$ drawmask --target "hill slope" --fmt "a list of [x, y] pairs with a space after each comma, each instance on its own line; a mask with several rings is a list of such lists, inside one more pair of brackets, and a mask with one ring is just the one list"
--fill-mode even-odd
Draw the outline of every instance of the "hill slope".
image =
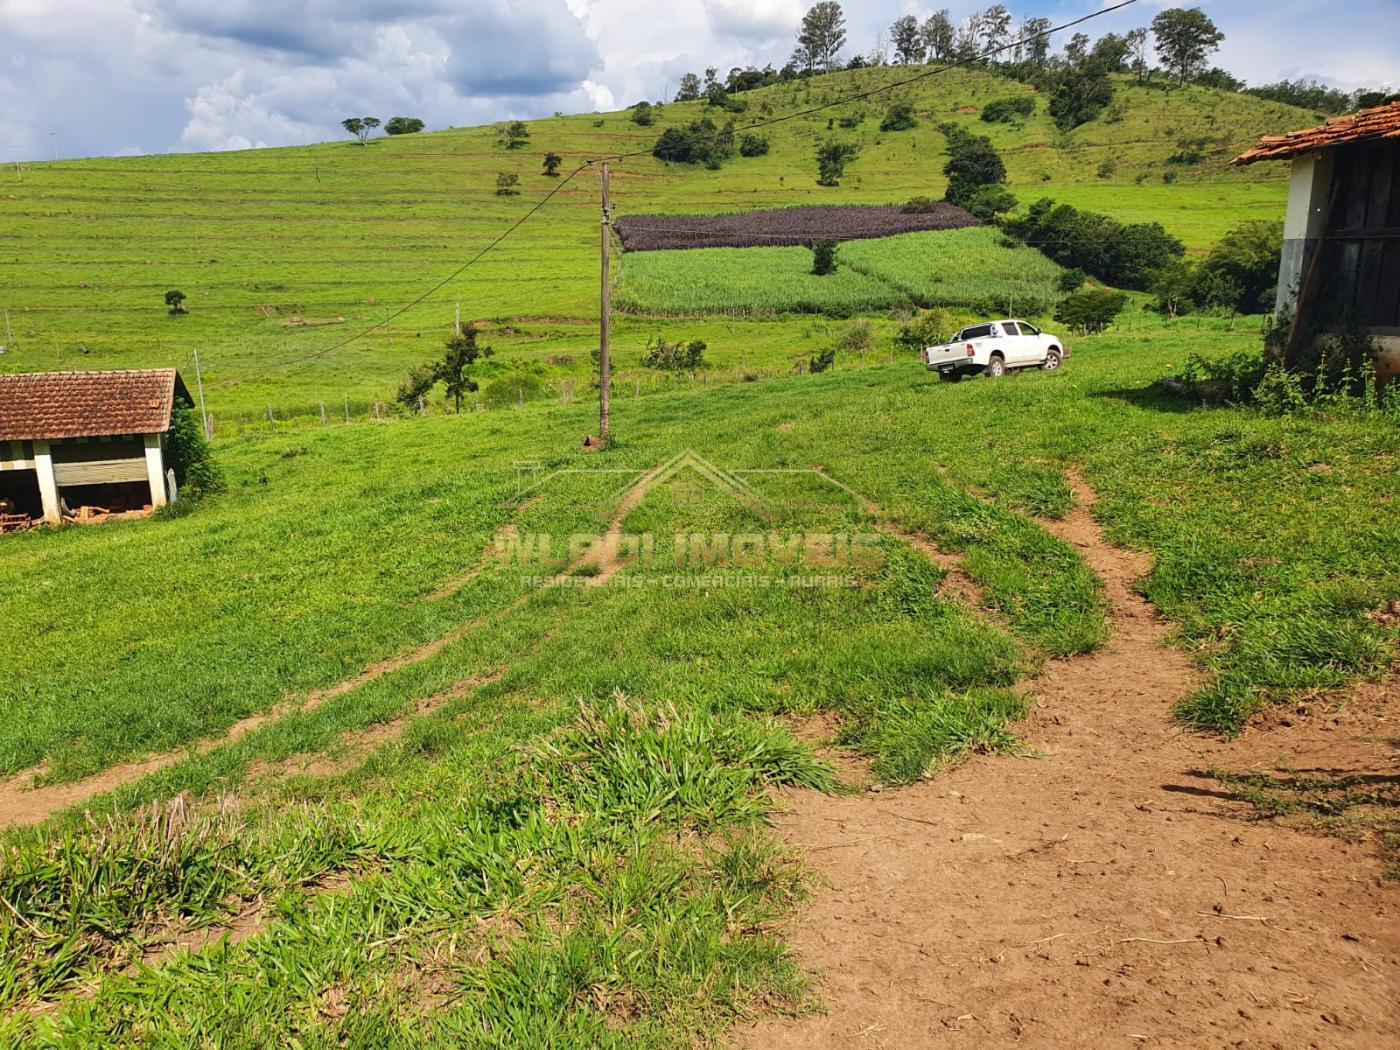
[[[498, 351], [540, 364], [545, 382], [584, 377], [596, 310], [597, 181], [581, 175], [500, 249], [406, 316], [341, 350], [326, 349], [422, 293], [503, 231], [555, 184], [539, 168], [548, 150], [565, 155], [565, 172], [590, 155], [650, 148], [663, 128], [714, 110], [694, 103], [666, 106], [655, 128], [639, 128], [624, 113], [570, 116], [532, 122], [529, 146], [507, 151], [491, 127], [450, 130], [400, 138], [237, 153], [28, 164], [0, 193], [0, 267], [11, 330], [0, 367], [17, 370], [174, 365], [187, 367], [197, 344], [215, 416], [264, 411], [270, 403], [388, 396], [406, 367], [434, 349], [459, 301], [465, 317], [517, 321], [495, 339]], [[1134, 221], [1157, 220], [1199, 251], [1243, 219], [1281, 216], [1286, 186], [1279, 166], [1227, 169], [1227, 157], [1261, 133], [1307, 124], [1312, 115], [1260, 99], [1197, 88], [1171, 92], [1120, 83], [1116, 103], [1099, 120], [1062, 136], [1040, 105], [1019, 125], [983, 125], [977, 114], [986, 101], [1031, 89], [980, 71], [954, 71], [899, 90], [919, 113], [919, 128], [887, 135], [877, 129], [887, 103], [883, 96], [772, 127], [767, 157], [734, 160], [718, 171], [659, 163], [648, 156], [629, 160], [614, 171], [614, 198], [620, 212], [733, 210], [807, 203], [886, 203], [942, 193], [945, 146], [933, 125], [952, 118], [991, 136], [1005, 156], [1012, 186], [1024, 203], [1046, 194]], [[902, 69], [853, 71], [747, 93], [739, 124], [810, 107], [908, 75]], [[801, 339], [799, 326], [769, 323], [710, 341], [718, 365], [762, 364]], [[862, 146], [862, 154], [836, 189], [816, 186], [812, 148], [831, 134]], [[1161, 180], [1179, 140], [1205, 137], [1207, 156], [1168, 185]], [[663, 325], [623, 320], [618, 343], [629, 348]], [[168, 318], [161, 297], [171, 287], [186, 292], [189, 317]], [[520, 175], [521, 195], [497, 197], [494, 180], [501, 171]], [[829, 118], [860, 118], [857, 127], [828, 131]]]

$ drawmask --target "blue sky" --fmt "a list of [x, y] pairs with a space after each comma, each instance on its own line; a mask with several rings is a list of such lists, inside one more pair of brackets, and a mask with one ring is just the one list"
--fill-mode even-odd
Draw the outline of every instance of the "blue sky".
[[[414, 115], [436, 128], [625, 105], [642, 98], [669, 97], [682, 73], [709, 65], [784, 64], [806, 3], [799, 0], [159, 0], [0, 0], [0, 160], [294, 145], [336, 137], [344, 115]], [[1217, 63], [1252, 83], [1303, 76], [1350, 88], [1400, 82], [1400, 4], [1395, 0], [1357, 0], [1341, 5], [1314, 0], [1203, 0], [1202, 5], [1226, 35]], [[848, 54], [870, 51], [892, 20], [906, 13], [924, 16], [945, 3], [847, 2]], [[1143, 0], [1085, 27], [1093, 35], [1147, 24], [1166, 2]], [[1101, 4], [1036, 2], [1008, 5], [1018, 16], [1044, 15], [1063, 22]], [[959, 18], [987, 4], [948, 3]]]

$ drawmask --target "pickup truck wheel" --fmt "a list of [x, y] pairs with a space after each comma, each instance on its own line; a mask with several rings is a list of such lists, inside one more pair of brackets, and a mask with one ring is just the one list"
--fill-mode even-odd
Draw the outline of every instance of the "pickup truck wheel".
[[940, 372], [939, 377], [940, 381], [948, 383], [955, 383], [959, 382], [964, 378], [960, 372], [953, 371], [947, 372]]
[[1041, 369], [1048, 371], [1057, 369], [1061, 363], [1061, 357], [1058, 351], [1053, 349], [1048, 352], [1046, 357], [1041, 365]]
[[998, 354], [991, 357], [986, 369], [986, 374], [991, 378], [1000, 378], [1006, 374], [1006, 367], [1004, 359]]

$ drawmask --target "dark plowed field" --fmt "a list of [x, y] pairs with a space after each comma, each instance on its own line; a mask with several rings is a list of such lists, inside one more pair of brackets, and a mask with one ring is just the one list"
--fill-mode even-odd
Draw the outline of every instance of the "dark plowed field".
[[821, 240], [841, 241], [883, 237], [912, 232], [951, 229], [981, 225], [974, 215], [952, 204], [939, 203], [932, 212], [906, 213], [896, 206], [809, 206], [720, 215], [636, 215], [620, 218], [616, 225], [625, 251], [641, 251], [715, 247], [790, 246]]

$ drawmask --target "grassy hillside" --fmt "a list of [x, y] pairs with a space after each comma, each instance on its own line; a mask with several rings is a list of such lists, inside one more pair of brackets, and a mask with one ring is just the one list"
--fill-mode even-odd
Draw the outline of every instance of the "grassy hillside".
[[[0, 840], [0, 984], [0, 1041], [72, 1046], [211, 1040], [229, 1045], [499, 1045], [521, 1030], [566, 1047], [687, 1045], [719, 1034], [738, 1012], [801, 1002], [803, 985], [772, 925], [802, 892], [801, 871], [762, 827], [772, 783], [832, 786], [832, 773], [771, 716], [829, 712], [883, 780], [904, 783], [974, 750], [1010, 749], [1023, 703], [1007, 689], [1048, 654], [1079, 653], [1103, 641], [1097, 584], [1076, 553], [1041, 524], [1072, 506], [1064, 468], [1081, 464], [1112, 537], [1156, 556], [1144, 589], [1178, 624], [1210, 675], [1186, 711], [1204, 724], [1228, 729], [1265, 698], [1318, 694], [1392, 661], [1398, 626], [1372, 614], [1400, 592], [1394, 523], [1373, 511], [1400, 498], [1395, 422], [1345, 411], [1279, 420], [1235, 409], [1183, 411], [1148, 385], [1194, 349], [1254, 346], [1258, 333], [1195, 320], [1084, 339], [1063, 370], [948, 386], [905, 363], [619, 401], [616, 446], [596, 456], [574, 450], [593, 410], [588, 403], [252, 436], [222, 446], [231, 491], [182, 515], [6, 538], [0, 587], [17, 616], [1, 653], [0, 762], [61, 782], [142, 754], [190, 745], [187, 754], [92, 801], [95, 824], [73, 812]], [[599, 568], [576, 563], [568, 586], [530, 589], [534, 565], [482, 560], [493, 538], [599, 533], [615, 518], [626, 531], [655, 535], [658, 556], [592, 588]], [[694, 583], [676, 585], [670, 536], [868, 533], [883, 515], [877, 559], [799, 568], [774, 556], [702, 567]], [[984, 596], [986, 611], [966, 606], [915, 544], [922, 535], [953, 553]], [[734, 479], [680, 472], [628, 503], [619, 494], [688, 446]], [[802, 586], [809, 572], [848, 577], [841, 586]], [[272, 717], [226, 738], [236, 721], [262, 711]], [[136, 806], [190, 794], [158, 812]]]
[[[434, 352], [458, 301], [465, 317], [497, 321], [498, 370], [510, 371], [514, 360], [536, 365], [548, 390], [585, 377], [596, 312], [597, 180], [582, 175], [498, 251], [408, 315], [341, 350], [326, 349], [415, 297], [504, 230], [555, 183], [539, 173], [544, 152], [559, 151], [569, 167], [599, 153], [650, 148], [663, 128], [707, 112], [697, 103], [666, 106], [655, 128], [638, 128], [623, 112], [532, 121], [529, 147], [508, 152], [492, 128], [456, 129], [408, 137], [239, 153], [35, 163], [0, 184], [0, 308], [10, 311], [10, 333], [0, 368], [19, 370], [174, 365], [189, 368], [191, 348], [199, 346], [211, 408], [218, 419], [265, 413], [268, 407], [351, 401], [361, 414], [368, 399], [388, 396], [406, 367]], [[886, 102], [879, 98], [773, 127], [769, 156], [735, 160], [714, 172], [637, 157], [615, 171], [612, 188], [619, 212], [712, 211], [827, 202], [887, 203], [942, 193], [945, 146], [933, 125], [952, 118], [992, 137], [1006, 157], [1011, 183], [1024, 203], [1045, 194], [1134, 221], [1157, 220], [1199, 252], [1243, 219], [1282, 216], [1285, 172], [1275, 165], [1228, 169], [1227, 157], [1260, 134], [1308, 124], [1312, 115], [1261, 100], [1196, 88], [1172, 92], [1122, 83], [1110, 112], [1065, 136], [1056, 131], [1040, 105], [1019, 125], [985, 125], [977, 117], [985, 102], [1029, 89], [986, 73], [956, 70], [901, 91], [919, 111], [919, 128], [886, 135], [877, 130]], [[844, 73], [750, 93], [739, 124], [808, 107], [892, 80], [902, 71], [885, 69]], [[716, 368], [783, 366], [807, 323], [799, 320], [751, 329], [702, 331]], [[864, 150], [837, 188], [817, 187], [811, 150], [830, 133]], [[695, 327], [624, 318], [617, 339], [624, 358], [655, 332], [691, 332]], [[1179, 139], [1208, 137], [1206, 160], [1162, 182]], [[188, 294], [189, 317], [167, 318], [161, 298], [172, 287]], [[516, 198], [493, 194], [497, 172], [519, 173], [522, 191]], [[860, 119], [858, 127], [827, 132], [828, 117]]]

